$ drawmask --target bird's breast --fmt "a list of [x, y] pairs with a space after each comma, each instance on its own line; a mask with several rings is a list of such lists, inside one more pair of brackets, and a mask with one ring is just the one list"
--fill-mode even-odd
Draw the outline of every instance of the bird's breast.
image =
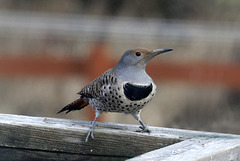
[[103, 85], [99, 94], [99, 98], [92, 98], [89, 103], [93, 106], [95, 111], [96, 110], [106, 112], [113, 112], [130, 113], [141, 110], [153, 97], [154, 96], [156, 91], [156, 87], [154, 83], [152, 82], [141, 84], [139, 83], [123, 82], [115, 85]]

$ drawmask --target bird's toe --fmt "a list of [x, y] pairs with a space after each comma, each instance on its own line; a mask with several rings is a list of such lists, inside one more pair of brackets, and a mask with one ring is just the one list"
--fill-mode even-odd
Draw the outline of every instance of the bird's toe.
[[135, 131], [138, 132], [144, 133], [143, 132], [151, 133], [151, 132], [147, 126], [143, 127], [145, 126], [139, 126], [140, 130]]

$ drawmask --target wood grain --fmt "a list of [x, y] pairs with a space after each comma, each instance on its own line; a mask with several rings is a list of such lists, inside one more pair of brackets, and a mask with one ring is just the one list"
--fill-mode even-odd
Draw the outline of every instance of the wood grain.
[[240, 136], [236, 135], [196, 131], [175, 129], [155, 127], [149, 127], [152, 131], [151, 134], [135, 132], [138, 128], [138, 125], [132, 125], [109, 123], [104, 123], [98, 122], [94, 131], [95, 140], [91, 139], [86, 145], [84, 141], [87, 134], [90, 122], [85, 121], [61, 119], [54, 118], [36, 117], [5, 114], [0, 114], [0, 150], [1, 160], [6, 160], [14, 157], [20, 160], [36, 159], [41, 160], [99, 160], [124, 160], [133, 158], [129, 160], [206, 160], [210, 159], [221, 160], [222, 157], [225, 160], [238, 160], [240, 157]]
[[4, 147], [26, 149], [45, 151], [58, 152], [71, 153], [85, 155], [93, 155], [126, 157], [128, 158], [136, 156], [149, 151], [173, 144], [182, 140], [176, 137], [169, 137], [165, 136], [159, 137], [151, 134], [134, 132], [138, 129], [138, 126], [133, 126], [113, 124], [98, 123], [94, 132], [95, 140], [90, 139], [87, 144], [83, 143], [88, 132], [89, 122], [83, 121], [60, 119], [37, 117], [21, 116], [4, 114], [0, 114], [0, 127], [1, 131], [0, 138], [0, 146]]
[[218, 161], [239, 160], [240, 158], [240, 139], [227, 139], [215, 138], [211, 139], [207, 138], [203, 138], [195, 139], [197, 138], [193, 139], [190, 139], [173, 145], [146, 153], [138, 157], [132, 158], [134, 159], [129, 159], [129, 161], [137, 161], [154, 160], [175, 161], [181, 160], [185, 160], [198, 161], [196, 160], [207, 161], [209, 160], [214, 161]]

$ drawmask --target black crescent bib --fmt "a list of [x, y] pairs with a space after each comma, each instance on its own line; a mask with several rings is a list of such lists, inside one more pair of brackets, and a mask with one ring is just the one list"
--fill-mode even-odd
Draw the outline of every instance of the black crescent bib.
[[141, 100], [145, 98], [152, 92], [152, 87], [153, 89], [152, 82], [151, 84], [146, 86], [139, 85], [127, 83], [123, 86], [124, 93], [126, 97], [127, 98], [132, 101], [136, 101]]

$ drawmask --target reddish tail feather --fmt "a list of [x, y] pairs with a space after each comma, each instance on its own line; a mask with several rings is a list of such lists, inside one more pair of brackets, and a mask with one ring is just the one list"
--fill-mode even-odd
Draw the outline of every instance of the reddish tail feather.
[[84, 99], [80, 97], [80, 98], [74, 101], [63, 108], [57, 113], [60, 113], [64, 111], [66, 111], [66, 114], [70, 112], [70, 111], [79, 110], [80, 110], [89, 104], [89, 103], [84, 101]]

